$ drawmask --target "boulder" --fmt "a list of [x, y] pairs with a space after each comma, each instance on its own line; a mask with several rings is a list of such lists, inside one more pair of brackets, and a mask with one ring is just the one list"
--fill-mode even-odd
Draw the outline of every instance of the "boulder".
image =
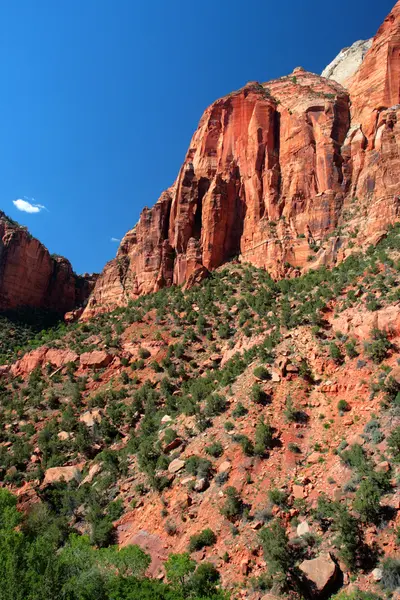
[[381, 580], [383, 576], [383, 570], [380, 568], [374, 568], [371, 573], [373, 580], [377, 582], [381, 581]]
[[181, 438], [177, 437], [164, 447], [164, 453], [168, 454], [170, 452], [176, 449], [182, 445], [183, 444], [183, 440]]
[[50, 349], [46, 352], [45, 361], [57, 368], [64, 366], [71, 362], [73, 363], [77, 362], [78, 358], [79, 358], [78, 354], [70, 350]]
[[197, 492], [202, 492], [206, 490], [209, 486], [209, 483], [207, 479], [205, 478], [201, 478], [197, 480], [196, 481], [194, 485], [194, 490]]
[[169, 464], [168, 469], [169, 472], [174, 474], [180, 471], [184, 468], [185, 464], [185, 461], [180, 459], [175, 459]]
[[86, 426], [90, 428], [94, 427], [95, 423], [100, 423], [102, 419], [101, 411], [99, 409], [95, 409], [93, 410], [86, 411], [79, 417], [79, 421], [85, 424]]
[[322, 554], [315, 558], [310, 560], [304, 560], [299, 566], [299, 568], [306, 577], [309, 587], [309, 591], [316, 596], [321, 594], [331, 587], [337, 580], [340, 571], [337, 565], [333, 560], [330, 554], [326, 553], [327, 554]]
[[308, 534], [310, 531], [310, 529], [307, 521], [302, 521], [304, 522], [299, 523], [297, 527], [297, 536], [301, 537], [302, 536]]
[[105, 351], [95, 350], [96, 351], [87, 352], [80, 355], [80, 363], [82, 367], [87, 368], [91, 368], [96, 369], [105, 367], [109, 365], [114, 357]]
[[295, 499], [303, 499], [304, 497], [304, 486], [297, 484], [293, 484], [292, 491], [292, 493]]
[[80, 466], [67, 466], [63, 467], [53, 467], [46, 470], [44, 480], [41, 487], [45, 487], [50, 484], [57, 483], [62, 481], [69, 482], [73, 480], [79, 481], [80, 479], [82, 467]]

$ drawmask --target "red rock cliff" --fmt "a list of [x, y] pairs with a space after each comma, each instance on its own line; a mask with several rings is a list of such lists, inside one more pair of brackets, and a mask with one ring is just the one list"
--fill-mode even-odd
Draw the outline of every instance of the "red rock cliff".
[[289, 76], [263, 84], [253, 83], [217, 101], [206, 110], [192, 139], [185, 160], [174, 185], [163, 194], [152, 209], [144, 209], [137, 226], [124, 237], [115, 259], [106, 265], [89, 300], [85, 316], [123, 304], [129, 299], [173, 283], [182, 284], [203, 270], [216, 268], [234, 256], [270, 270], [275, 277], [322, 264], [332, 264], [345, 256], [348, 242], [357, 238], [357, 244], [368, 243], [399, 216], [400, 169], [399, 154], [400, 129], [398, 123], [400, 62], [400, 1], [379, 30], [362, 64], [346, 90], [340, 84], [298, 68]]
[[51, 256], [46, 248], [36, 239], [31, 236], [25, 228], [19, 226], [10, 220], [0, 210], [0, 310], [7, 310], [25, 306], [49, 309], [61, 314], [83, 304], [87, 299], [94, 286], [95, 276], [77, 276], [73, 271], [70, 263], [64, 258]]

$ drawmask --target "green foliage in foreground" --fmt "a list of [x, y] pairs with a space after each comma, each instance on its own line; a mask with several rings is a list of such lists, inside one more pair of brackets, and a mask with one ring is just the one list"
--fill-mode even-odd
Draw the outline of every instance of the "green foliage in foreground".
[[99, 549], [92, 547], [88, 537], [66, 532], [56, 521], [24, 519], [16, 508], [16, 499], [6, 489], [0, 489], [0, 600], [169, 600], [200, 599], [227, 600], [227, 596], [215, 587], [219, 582], [219, 574], [213, 565], [205, 563], [198, 566], [188, 555], [171, 555], [166, 565], [170, 585], [144, 577], [150, 562], [150, 557], [137, 546], [128, 546], [119, 550], [115, 546]]

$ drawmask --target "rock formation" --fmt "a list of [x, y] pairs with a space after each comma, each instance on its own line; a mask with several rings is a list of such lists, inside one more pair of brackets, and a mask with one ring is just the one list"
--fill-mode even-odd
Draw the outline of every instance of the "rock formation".
[[21, 307], [30, 307], [48, 309], [61, 314], [85, 302], [93, 288], [95, 281], [95, 276], [79, 276], [74, 273], [68, 260], [62, 257], [50, 255], [47, 249], [24, 228], [17, 224], [0, 211], [0, 310], [11, 310]]
[[[399, 216], [399, 134], [398, 115], [400, 64], [400, 1], [379, 30], [373, 41], [359, 42], [342, 52], [324, 72], [331, 80], [296, 68], [291, 75], [263, 84], [252, 82], [240, 90], [218, 100], [207, 108], [192, 139], [183, 165], [173, 186], [163, 193], [152, 209], [144, 208], [137, 226], [125, 235], [115, 259], [108, 263], [99, 278], [84, 314], [86, 318], [101, 310], [110, 309], [144, 293], [155, 291], [165, 286], [199, 280], [208, 271], [235, 257], [267, 269], [276, 277], [323, 264], [332, 264], [345, 257], [348, 243], [368, 244]], [[335, 78], [349, 86], [344, 88]]]
[[364, 40], [360, 40], [356, 42], [350, 47], [342, 49], [332, 62], [324, 69], [321, 75], [323, 77], [334, 80], [344, 86], [348, 85], [348, 84], [359, 68], [364, 59], [367, 52], [371, 46], [373, 39]]

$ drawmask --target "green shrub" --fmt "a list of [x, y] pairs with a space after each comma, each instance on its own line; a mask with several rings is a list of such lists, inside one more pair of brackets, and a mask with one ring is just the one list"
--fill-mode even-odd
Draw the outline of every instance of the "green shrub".
[[185, 468], [187, 472], [199, 478], [204, 478], [208, 479], [210, 477], [212, 470], [212, 464], [209, 460], [193, 455], [186, 460], [185, 464]]
[[221, 514], [229, 520], [234, 520], [240, 516], [242, 512], [243, 508], [243, 503], [240, 497], [239, 493], [235, 487], [231, 486], [225, 489], [225, 495], [226, 499], [224, 504], [221, 509]]
[[232, 412], [232, 417], [236, 419], [241, 417], [247, 414], [249, 412], [248, 411], [243, 405], [240, 401]]
[[189, 543], [189, 551], [192, 552], [198, 551], [206, 547], [214, 545], [216, 542], [217, 538], [214, 532], [209, 528], [207, 528], [199, 533], [191, 536]]
[[206, 453], [215, 458], [222, 456], [223, 452], [223, 448], [220, 442], [213, 442], [213, 443], [206, 447], [205, 449]]
[[353, 505], [354, 510], [358, 512], [362, 521], [368, 523], [373, 523], [377, 521], [380, 513], [380, 498], [381, 494], [379, 488], [375, 482], [369, 478], [367, 478], [361, 482], [359, 489], [357, 491]]
[[254, 369], [253, 373], [255, 377], [262, 380], [262, 381], [266, 381], [271, 378], [271, 376], [268, 370], [263, 366], [259, 366]]
[[138, 352], [140, 359], [144, 360], [150, 357], [151, 355], [150, 351], [148, 349], [140, 347]]
[[400, 426], [399, 426], [392, 430], [387, 440], [388, 446], [395, 461], [398, 462], [400, 461]]
[[329, 345], [329, 352], [330, 356], [334, 361], [334, 362], [338, 364], [342, 364], [344, 359], [342, 352], [340, 348], [335, 342], [331, 342]]
[[285, 491], [277, 489], [278, 488], [273, 488], [268, 491], [268, 496], [271, 502], [276, 505], [282, 508], [286, 506], [288, 497], [288, 495]]
[[388, 339], [387, 333], [376, 328], [371, 331], [371, 340], [365, 344], [365, 353], [374, 363], [379, 364], [386, 358], [388, 351], [391, 347], [391, 343]]
[[337, 407], [340, 414], [342, 414], [346, 411], [349, 411], [351, 407], [350, 406], [346, 400], [343, 399], [338, 401]]
[[214, 395], [208, 397], [206, 401], [204, 412], [205, 412], [206, 416], [216, 416], [224, 412], [227, 408], [227, 404], [226, 399], [221, 396], [217, 394], [212, 394]]
[[251, 389], [251, 400], [257, 404], [263, 404], [265, 403], [267, 399], [267, 395], [263, 389], [262, 388], [260, 384], [256, 383], [254, 383]]
[[400, 588], [400, 560], [398, 559], [389, 557], [384, 560], [381, 565], [382, 571], [382, 577], [381, 584], [385, 589], [393, 592], [399, 588]]
[[261, 530], [259, 535], [268, 569], [271, 575], [276, 575], [278, 574], [286, 578], [292, 566], [292, 558], [289, 549], [288, 538], [285, 529], [279, 520], [275, 520], [269, 525]]
[[269, 422], [265, 423], [264, 419], [265, 418], [261, 417], [256, 427], [255, 436], [255, 442], [254, 453], [259, 456], [263, 456], [267, 450], [271, 449], [273, 445], [273, 430]]

